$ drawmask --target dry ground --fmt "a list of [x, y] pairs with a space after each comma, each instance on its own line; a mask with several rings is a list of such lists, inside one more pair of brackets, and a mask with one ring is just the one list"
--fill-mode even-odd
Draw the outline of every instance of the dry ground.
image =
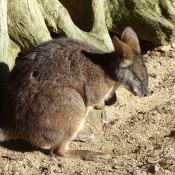
[[69, 158], [55, 157], [45, 154], [43, 150], [37, 150], [31, 147], [28, 143], [21, 141], [11, 141], [0, 144], [0, 174], [18, 174], [23, 175], [36, 174], [67, 174], [71, 175], [86, 174], [104, 175], [131, 174], [138, 175], [155, 174], [164, 175], [175, 174], [175, 50], [171, 49], [168, 53], [165, 53], [150, 51], [144, 56], [145, 61], [147, 65], [149, 74], [149, 85], [151, 94], [148, 97], [144, 98], [135, 97], [121, 87], [118, 91], [118, 102], [114, 105], [110, 107], [106, 107], [107, 116], [106, 121], [102, 121], [103, 125], [102, 130], [98, 130], [92, 125], [88, 121], [84, 129], [85, 132], [92, 132], [96, 134], [96, 138], [87, 142], [71, 142], [70, 147], [73, 149], [86, 149], [100, 151], [108, 153], [114, 156], [112, 159], [95, 162]]

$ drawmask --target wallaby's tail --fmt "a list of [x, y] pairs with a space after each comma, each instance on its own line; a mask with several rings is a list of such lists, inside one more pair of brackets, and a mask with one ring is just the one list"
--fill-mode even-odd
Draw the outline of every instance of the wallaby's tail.
[[0, 128], [0, 142], [2, 142], [6, 140], [8, 140], [9, 137], [8, 136], [2, 128]]

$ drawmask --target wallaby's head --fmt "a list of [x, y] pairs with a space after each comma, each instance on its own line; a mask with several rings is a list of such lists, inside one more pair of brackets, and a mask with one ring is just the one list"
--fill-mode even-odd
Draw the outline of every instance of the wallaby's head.
[[135, 95], [142, 97], [146, 96], [149, 94], [148, 85], [148, 75], [146, 66], [143, 59], [142, 59], [139, 41], [136, 34], [132, 28], [130, 27], [126, 27], [122, 34], [121, 41], [118, 38], [114, 36], [113, 41], [114, 46], [116, 55], [119, 60], [119, 64], [117, 69], [116, 72], [118, 79], [123, 86]]

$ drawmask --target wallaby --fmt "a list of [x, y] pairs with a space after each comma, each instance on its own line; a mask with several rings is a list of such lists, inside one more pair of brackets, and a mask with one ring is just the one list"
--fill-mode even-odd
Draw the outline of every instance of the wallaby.
[[93, 136], [89, 134], [82, 134], [78, 133], [81, 129], [84, 123], [85, 118], [90, 108], [101, 109], [107, 104], [111, 105], [110, 98], [114, 104], [116, 97], [115, 93], [118, 86], [122, 85], [135, 95], [143, 97], [148, 95], [148, 76], [146, 67], [141, 55], [139, 42], [136, 34], [132, 28], [126, 27], [123, 33], [120, 41], [115, 35], [113, 39], [114, 51], [111, 53], [107, 53], [85, 43], [71, 39], [62, 38], [49, 41], [42, 44], [37, 47], [25, 56], [23, 60], [17, 65], [13, 69], [6, 83], [4, 101], [3, 114], [0, 123], [0, 141], [20, 138], [26, 140], [36, 147], [42, 147], [50, 144], [50, 154], [54, 154], [66, 157], [77, 157], [89, 160], [108, 159], [112, 156], [108, 154], [86, 150], [69, 150], [68, 145], [71, 140], [78, 138], [84, 140]]

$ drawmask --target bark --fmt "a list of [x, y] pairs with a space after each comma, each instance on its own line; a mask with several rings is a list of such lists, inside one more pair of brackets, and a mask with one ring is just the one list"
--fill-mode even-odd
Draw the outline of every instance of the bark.
[[[131, 0], [104, 0], [105, 8], [105, 16], [106, 24], [108, 31], [112, 32], [116, 34], [121, 34], [123, 30], [126, 26], [131, 26], [136, 32], [139, 38], [145, 40], [150, 41], [157, 45], [166, 45], [175, 42], [175, 1], [169, 0], [143, 0], [139, 1]], [[76, 0], [69, 0], [60, 0], [63, 5], [67, 8], [72, 17], [72, 19], [77, 26], [86, 31], [89, 31], [92, 25], [93, 20], [89, 21], [86, 20], [86, 16], [94, 17], [91, 15], [91, 11], [86, 10], [86, 14], [82, 12], [83, 3], [85, 8], [86, 5], [90, 10], [90, 5], [87, 5], [87, 0], [85, 0], [80, 3]], [[88, 23], [84, 23], [85, 20]]]
[[83, 31], [74, 24], [68, 12], [60, 2], [56, 0], [37, 0], [40, 4], [40, 8], [42, 12], [44, 18], [49, 27], [50, 31], [52, 31], [62, 35], [65, 35], [70, 38], [78, 39], [93, 45], [96, 47], [101, 49], [105, 51], [109, 51], [113, 50], [113, 46], [105, 24], [105, 20], [103, 6], [103, 0], [93, 0], [92, 2], [92, 6], [94, 17], [94, 23], [91, 31], [89, 32], [85, 32]]
[[77, 0], [22, 0], [8, 0], [8, 30], [10, 38], [19, 46], [22, 52], [26, 52], [40, 43], [51, 39], [50, 32], [56, 33], [60, 35], [66, 36], [84, 41], [93, 45], [105, 51], [109, 51], [113, 50], [112, 42], [109, 36], [108, 31], [118, 34], [120, 34], [126, 26], [130, 26], [134, 28], [140, 39], [151, 41], [157, 44], [167, 44], [175, 42], [175, 16], [173, 13], [175, 9], [175, 2], [168, 0], [158, 0], [148, 1], [144, 0], [140, 1], [130, 0], [90, 0], [92, 1], [84, 0], [81, 1]]
[[8, 45], [9, 39], [7, 25], [7, 2], [1, 0], [0, 3], [0, 108], [1, 110], [3, 99], [3, 95], [4, 83], [7, 75], [9, 71], [8, 66], [8, 64], [10, 64], [9, 60], [7, 56], [8, 49]]
[[35, 0], [8, 0], [8, 30], [10, 37], [20, 48], [22, 52], [26, 52], [30, 50], [34, 47], [38, 45], [43, 42], [51, 39], [50, 34], [48, 30], [41, 12], [39, 9], [39, 5], [37, 1]]
[[106, 23], [109, 31], [120, 34], [127, 25], [133, 27], [137, 34], [139, 38], [145, 40], [150, 41], [157, 45], [166, 45], [175, 42], [175, 1], [169, 0], [143, 0], [139, 1], [131, 0], [117, 0], [119, 1], [113, 0], [109, 1], [107, 0], [108, 7], [106, 11], [106, 15], [107, 19]]

